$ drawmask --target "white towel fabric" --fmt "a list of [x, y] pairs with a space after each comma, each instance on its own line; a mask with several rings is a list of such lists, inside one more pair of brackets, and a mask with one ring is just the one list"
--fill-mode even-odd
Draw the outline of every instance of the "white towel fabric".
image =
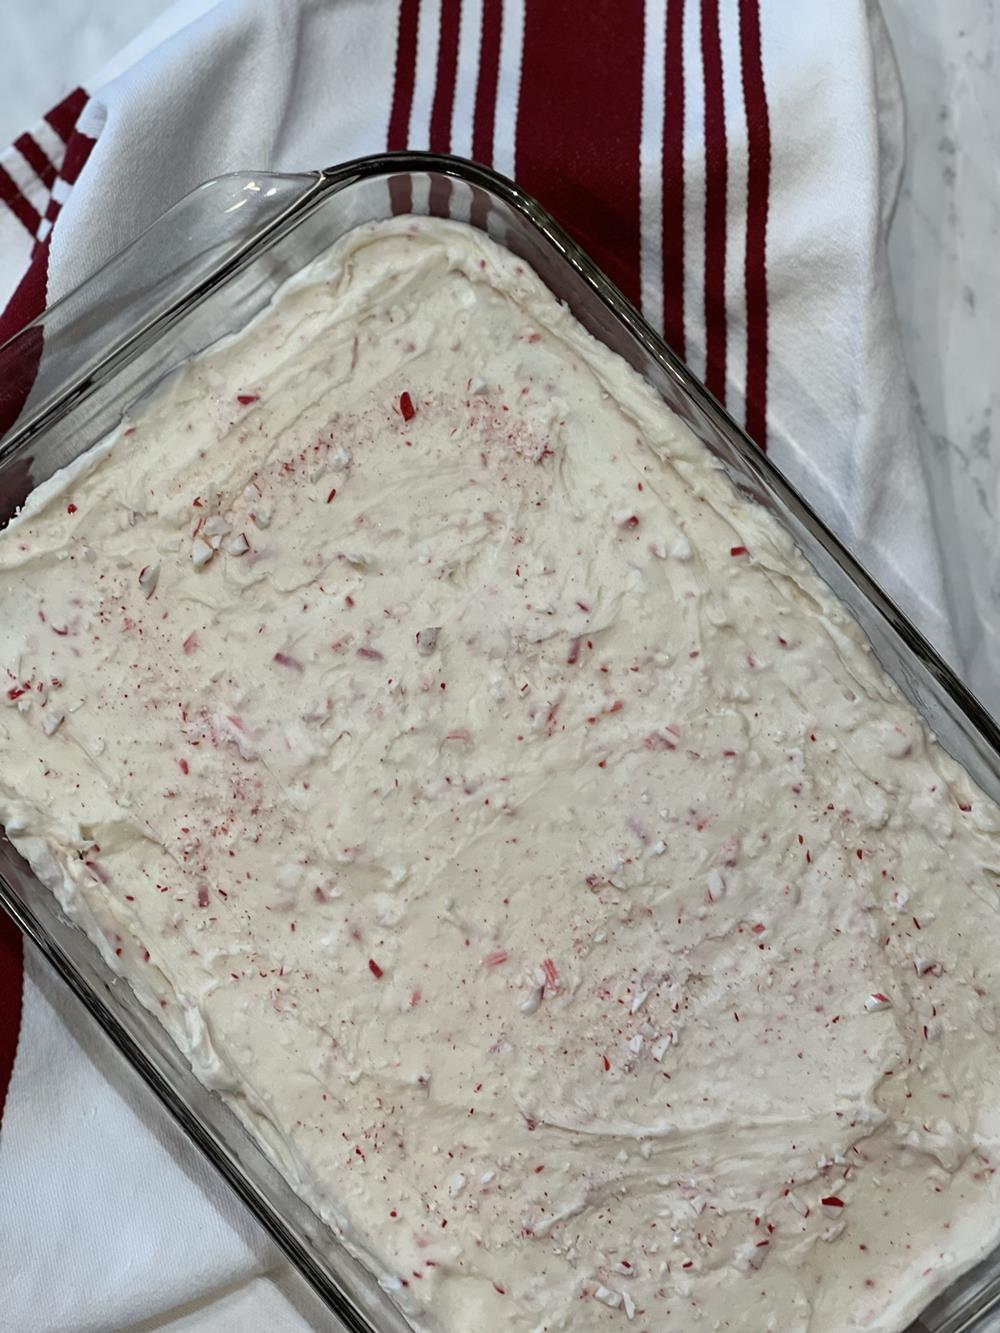
[[[307, 170], [391, 146], [446, 148], [484, 158], [540, 195], [638, 300], [694, 367], [714, 383], [736, 417], [767, 438], [773, 459], [945, 653], [953, 648], [895, 322], [884, 243], [900, 171], [902, 103], [892, 57], [875, 3], [816, 0], [594, 0], [585, 25], [562, 0], [183, 0], [73, 100], [0, 159], [0, 306], [20, 286], [6, 326], [71, 289], [195, 184], [229, 170]], [[19, 1333], [329, 1328], [297, 1307], [294, 1284], [260, 1277], [280, 1263], [275, 1251], [30, 948], [26, 956], [22, 1029], [0, 1133], [0, 1326]]]

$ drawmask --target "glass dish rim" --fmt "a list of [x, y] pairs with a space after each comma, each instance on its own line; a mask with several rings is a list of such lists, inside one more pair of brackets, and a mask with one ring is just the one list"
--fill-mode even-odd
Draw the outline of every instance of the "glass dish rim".
[[[162, 212], [134, 239], [1, 344], [0, 357], [32, 329], [44, 330], [45, 323], [81, 296], [197, 194], [225, 184], [277, 181], [303, 187], [280, 211], [238, 244], [204, 277], [115, 344], [80, 375], [68, 380], [34, 412], [28, 405], [0, 444], [0, 465], [24, 447], [73, 403], [83, 398], [166, 328], [332, 195], [355, 182], [397, 174], [432, 173], [487, 191], [527, 220], [592, 291], [615, 318], [734, 448], [752, 479], [777, 498], [861, 593], [891, 633], [901, 639], [1000, 763], [1000, 726], [983, 704], [759, 446], [750, 437], [588, 254], [535, 198], [502, 173], [457, 155], [407, 150], [369, 154], [314, 172], [227, 172], [197, 184]], [[330, 1301], [329, 1282], [272, 1204], [215, 1143], [215, 1136], [175, 1093], [99, 993], [90, 986], [0, 875], [0, 906], [47, 958], [182, 1128], [224, 1178], [328, 1306], [352, 1333], [372, 1333], [374, 1326], [346, 1295], [335, 1307]], [[1000, 1266], [994, 1279], [967, 1304], [948, 1315], [947, 1333], [960, 1333], [1000, 1304]], [[919, 1315], [909, 1328], [915, 1333], [924, 1328]], [[935, 1300], [962, 1281], [960, 1274]]]

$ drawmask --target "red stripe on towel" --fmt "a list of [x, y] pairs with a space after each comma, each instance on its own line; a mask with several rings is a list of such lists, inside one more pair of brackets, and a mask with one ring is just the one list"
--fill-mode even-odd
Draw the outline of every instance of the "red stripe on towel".
[[582, 19], [578, 0], [549, 0], [526, 6], [515, 156], [518, 182], [537, 197], [574, 234], [630, 300], [638, 305], [640, 232], [639, 161], [641, 122], [643, 29], [641, 0], [591, 0]]
[[766, 448], [768, 341], [768, 303], [766, 251], [771, 163], [771, 145], [769, 117], [762, 61], [759, 0], [739, 0], [741, 62], [745, 111], [748, 135], [748, 172], [745, 271], [747, 356], [746, 377], [746, 431], [762, 448]]

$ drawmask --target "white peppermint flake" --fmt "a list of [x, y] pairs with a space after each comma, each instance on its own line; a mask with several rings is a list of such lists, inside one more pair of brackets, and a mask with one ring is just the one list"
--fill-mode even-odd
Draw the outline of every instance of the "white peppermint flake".
[[52, 736], [61, 725], [65, 716], [63, 712], [47, 708], [43, 714], [42, 726], [44, 731], [47, 736]]
[[629, 1039], [628, 1044], [629, 1049], [632, 1053], [637, 1054], [641, 1052], [643, 1045], [643, 1036], [636, 1034]]
[[202, 567], [212, 560], [215, 553], [214, 549], [210, 543], [199, 536], [195, 538], [192, 544], [191, 556], [195, 567]]
[[465, 1187], [467, 1180], [466, 1176], [461, 1172], [456, 1172], [450, 1178], [448, 1184], [448, 1192], [452, 1197], [456, 1197], [461, 1194]]
[[641, 1008], [648, 996], [648, 990], [640, 990], [634, 996], [631, 1003], [631, 1013], [634, 1014]]
[[595, 1299], [599, 1301], [608, 1307], [614, 1309], [620, 1308], [622, 1304], [622, 1295], [618, 1292], [611, 1289], [601, 1284], [597, 1288], [594, 1294]]
[[543, 993], [543, 985], [535, 985], [532, 989], [527, 999], [520, 1006], [522, 1012], [529, 1015], [535, 1013], [538, 1009], [542, 1001]]
[[441, 627], [434, 626], [417, 631], [416, 635], [417, 651], [422, 656], [429, 656], [436, 648]]
[[726, 893], [726, 882], [721, 872], [718, 869], [714, 868], [708, 872], [706, 879], [708, 893], [710, 901], [714, 902], [719, 900]]
[[239, 557], [247, 553], [250, 549], [250, 544], [245, 534], [241, 532], [230, 537], [226, 543], [225, 548], [228, 554], [234, 557]]
[[151, 597], [157, 586], [160, 573], [160, 565], [147, 565], [140, 570], [138, 578], [139, 584], [142, 589], [146, 594], [147, 598]]
[[650, 1053], [653, 1059], [657, 1062], [661, 1062], [666, 1051], [672, 1043], [670, 1034], [659, 1038], [652, 1047]]
[[623, 1307], [629, 1320], [633, 1319], [636, 1309], [635, 1303], [627, 1291], [621, 1292]]

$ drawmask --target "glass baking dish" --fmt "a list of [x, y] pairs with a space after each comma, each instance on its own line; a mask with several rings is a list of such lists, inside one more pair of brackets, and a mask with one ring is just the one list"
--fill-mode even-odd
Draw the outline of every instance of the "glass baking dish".
[[[724, 465], [738, 489], [777, 517], [824, 580], [851, 610], [881, 661], [945, 747], [993, 799], [1000, 802], [1000, 731], [975, 698], [693, 375], [544, 209], [511, 182], [478, 165], [453, 157], [410, 153], [367, 157], [327, 171], [298, 175], [231, 175], [206, 183], [181, 200], [121, 254], [0, 348], [0, 520], [2, 528], [32, 489], [100, 439], [133, 403], [184, 359], [244, 325], [266, 305], [281, 284], [347, 231], [363, 222], [409, 212], [468, 221], [526, 260], [588, 330], [638, 369]], [[149, 1013], [8, 843], [0, 838], [0, 902], [26, 935], [34, 941], [189, 1135], [263, 1224], [326, 1305], [332, 1326], [368, 1333], [403, 1333], [409, 1324], [370, 1274], [338, 1241], [336, 1217], [321, 1218], [304, 1204], [232, 1112], [200, 1083], [155, 1016]], [[1000, 1326], [1000, 1250], [938, 1295], [909, 1333], [973, 1333]]]

